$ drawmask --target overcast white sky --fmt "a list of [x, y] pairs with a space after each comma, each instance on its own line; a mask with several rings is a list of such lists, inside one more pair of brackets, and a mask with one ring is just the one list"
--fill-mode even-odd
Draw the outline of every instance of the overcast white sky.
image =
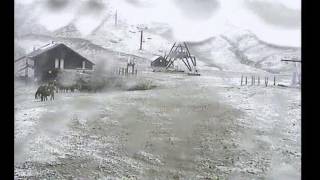
[[233, 27], [250, 30], [254, 33], [261, 39], [268, 42], [281, 45], [300, 46], [301, 42], [301, 4], [300, 0], [17, 0], [14, 2], [23, 4], [33, 3], [36, 7], [34, 10], [40, 14], [39, 19], [39, 23], [43, 25], [49, 30], [53, 30], [66, 25], [77, 17], [77, 26], [83, 34], [87, 34], [97, 26], [102, 20], [105, 14], [109, 13], [115, 9], [118, 9], [119, 18], [126, 21], [130, 24], [148, 24], [154, 22], [160, 22], [169, 24], [173, 31], [174, 37], [178, 40], [199, 41], [223, 33]]

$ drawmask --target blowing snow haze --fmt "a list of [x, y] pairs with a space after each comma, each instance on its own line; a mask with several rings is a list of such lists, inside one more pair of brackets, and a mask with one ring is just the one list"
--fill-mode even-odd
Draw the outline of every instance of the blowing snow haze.
[[279, 1], [271, 0], [205, 0], [201, 1], [193, 0], [166, 0], [158, 1], [152, 0], [148, 1], [144, 0], [84, 0], [79, 1], [71, 0], [43, 0], [45, 1], [30, 0], [26, 1], [18, 0], [15, 4], [27, 4], [33, 7], [33, 15], [37, 19], [36, 23], [42, 25], [51, 32], [73, 22], [84, 36], [88, 35], [98, 27], [107, 16], [112, 16], [117, 9], [119, 19], [133, 25], [138, 24], [165, 23], [170, 27], [176, 40], [187, 41], [201, 41], [217, 35], [223, 34], [231, 28], [246, 29], [257, 35], [260, 39], [273, 44], [300, 47], [300, 32], [301, 22], [300, 11], [301, 13], [300, 1], [296, 0], [283, 0]]
[[[301, 59], [300, 36], [300, 2], [296, 0], [15, 0], [14, 75], [14, 103], [15, 179], [291, 179], [300, 179], [301, 173], [301, 62], [280, 61], [284, 59]], [[56, 87], [50, 85], [44, 88], [51, 80], [55, 80]], [[164, 54], [169, 62], [163, 61]]]
[[219, 6], [220, 4], [218, 0], [204, 0], [200, 1], [194, 0], [174, 0], [175, 5], [182, 11], [185, 16], [190, 18], [199, 20], [203, 19], [207, 19], [211, 17], [219, 8]]
[[245, 3], [248, 9], [255, 13], [258, 16], [264, 21], [269, 24], [289, 29], [301, 28], [301, 12], [300, 10], [288, 7], [280, 3], [274, 3], [270, 2], [246, 0]]

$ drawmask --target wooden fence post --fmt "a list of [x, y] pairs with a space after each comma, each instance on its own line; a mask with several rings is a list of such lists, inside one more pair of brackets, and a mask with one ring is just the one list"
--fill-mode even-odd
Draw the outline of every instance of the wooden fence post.
[[241, 85], [242, 87], [243, 79], [243, 74], [241, 77]]
[[276, 84], [276, 77], [274, 75], [274, 87]]
[[253, 85], [253, 75], [251, 78], [251, 85]]
[[247, 86], [247, 75], [245, 79], [245, 83]]
[[268, 77], [265, 77], [265, 84], [267, 88], [268, 85]]
[[258, 76], [258, 85], [260, 85], [260, 76]]

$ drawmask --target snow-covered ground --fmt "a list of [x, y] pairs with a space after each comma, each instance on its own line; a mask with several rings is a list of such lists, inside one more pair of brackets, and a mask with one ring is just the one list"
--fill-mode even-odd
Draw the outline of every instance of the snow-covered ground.
[[[15, 178], [42, 178], [64, 179], [69, 178], [102, 179], [107, 178], [158, 179], [202, 179], [206, 178], [239, 179], [300, 179], [300, 144], [300, 89], [274, 86], [265, 87], [263, 83], [259, 86], [240, 86], [240, 80], [241, 74], [225, 72], [208, 68], [198, 77], [181, 74], [144, 71], [138, 77], [150, 80], [157, 85], [156, 89], [141, 91], [110, 91], [98, 93], [57, 93], [55, 101], [37, 102], [34, 98], [35, 86], [27, 86], [16, 81], [15, 90]], [[286, 80], [291, 76], [281, 78]]]

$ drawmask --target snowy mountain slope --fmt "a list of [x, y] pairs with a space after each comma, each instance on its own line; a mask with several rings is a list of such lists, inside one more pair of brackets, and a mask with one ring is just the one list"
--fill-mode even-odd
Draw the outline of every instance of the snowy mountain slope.
[[[138, 51], [139, 43], [140, 33], [134, 29], [135, 27], [131, 25], [123, 25], [115, 27], [111, 24], [106, 23], [94, 32], [85, 38], [79, 37], [76, 27], [71, 24], [62, 28], [55, 32], [55, 36], [47, 35], [41, 35], [31, 34], [23, 36], [23, 40], [18, 42], [24, 47], [29, 49], [35, 44], [42, 45], [52, 40], [62, 42], [73, 48], [79, 52], [84, 56], [94, 61], [101, 56], [107, 55], [118, 58], [119, 54], [130, 54], [146, 58], [144, 66], [148, 66], [154, 55], [162, 55], [170, 50], [173, 41], [169, 41], [161, 35], [161, 31], [156, 32], [150, 28], [152, 30], [145, 30], [144, 37], [143, 51]], [[272, 72], [287, 72], [293, 69], [293, 65], [280, 62], [280, 59], [286, 56], [294, 55], [298, 56], [300, 52], [299, 48], [284, 47], [267, 44], [259, 40], [252, 34], [244, 34], [240, 36], [223, 35], [212, 38], [202, 42], [196, 43], [189, 42], [191, 52], [198, 58], [200, 66], [202, 61], [206, 66], [215, 67], [220, 70], [242, 72], [263, 72], [260, 70]]]
[[71, 37], [76, 38], [81, 37], [81, 34], [78, 29], [77, 29], [73, 23], [72, 23], [68, 24], [68, 25], [58, 29], [57, 30], [53, 32], [53, 35], [57, 37]]
[[274, 45], [263, 41], [259, 39], [259, 38], [249, 31], [239, 31], [236, 33], [232, 33], [224, 35], [223, 38], [227, 40], [231, 44], [233, 48], [237, 50], [236, 53], [240, 58], [248, 61], [250, 65], [270, 72], [279, 73], [283, 72], [292, 71], [293, 65], [289, 65], [282, 62], [281, 61], [282, 58], [299, 57], [301, 56], [301, 49], [296, 47], [291, 47]]
[[117, 25], [114, 24], [114, 14], [105, 14], [103, 19], [101, 22], [90, 34], [86, 35], [81, 34], [76, 25], [78, 19], [76, 18], [71, 22], [69, 24], [58, 29], [53, 32], [53, 36], [61, 38], [79, 38], [90, 41], [95, 44], [107, 49], [111, 49], [122, 53], [126, 53], [133, 54], [137, 56], [142, 56], [147, 58], [151, 58], [157, 55], [162, 55], [166, 49], [169, 49], [173, 42], [167, 39], [171, 38], [170, 32], [170, 28], [166, 25], [161, 24], [157, 23], [153, 23], [148, 25], [144, 25], [145, 29], [143, 35], [143, 51], [139, 50], [140, 44], [140, 32], [138, 28], [136, 28], [140, 25], [129, 24], [123, 20], [119, 20]]
[[226, 41], [222, 37], [218, 36], [218, 37], [211, 38], [207, 40], [200, 43], [188, 43], [190, 47], [189, 47], [192, 54], [193, 54], [197, 57], [198, 61], [202, 61], [203, 62], [208, 66], [215, 67], [220, 70], [226, 71], [241, 72], [260, 72], [262, 71], [258, 69], [248, 65], [248, 64], [241, 63], [240, 59], [229, 49], [233, 47]]
[[[90, 35], [82, 35], [76, 25], [79, 19], [79, 17], [74, 18], [70, 23], [56, 30], [52, 31], [47, 30], [46, 28], [38, 23], [37, 18], [39, 13], [33, 9], [38, 7], [37, 4], [15, 4], [15, 45], [16, 43], [15, 52], [15, 59], [20, 57], [25, 54], [31, 52], [34, 48], [38, 48], [52, 41], [64, 43], [72, 48], [85, 57], [96, 63], [98, 61], [105, 59], [109, 59], [116, 60], [122, 63], [126, 62], [129, 56], [136, 57], [140, 61], [145, 61], [145, 59], [129, 53], [127, 46], [131, 46], [130, 39], [125, 37], [130, 33], [126, 32], [128, 28], [123, 21], [119, 20], [119, 31], [115, 32], [109, 28], [105, 29], [105, 34], [97, 32], [101, 31], [101, 27], [110, 24], [114, 25], [113, 19], [111, 14], [106, 13], [104, 19], [99, 26], [96, 27]], [[117, 41], [121, 41], [121, 39], [129, 39], [129, 41], [123, 42], [117, 47], [113, 46]], [[138, 49], [138, 37], [137, 40], [137, 47], [134, 49]], [[143, 64], [149, 64], [150, 60]], [[100, 44], [96, 44], [96, 42], [100, 42]], [[139, 54], [138, 50], [135, 54]]]
[[[116, 27], [114, 23], [114, 14], [112, 9], [104, 14], [101, 22], [89, 35], [83, 35], [75, 25], [79, 19], [77, 17], [68, 24], [52, 32], [47, 30], [42, 26], [35, 22], [36, 13], [32, 13], [32, 8], [29, 6], [18, 5], [15, 10], [22, 13], [16, 13], [15, 17], [16, 21], [16, 35], [15, 39], [19, 41], [19, 46], [23, 47], [26, 52], [30, 52], [34, 46], [38, 47], [53, 40], [65, 43], [76, 50], [84, 56], [94, 61], [101, 56], [106, 56], [119, 57], [119, 54], [129, 54], [145, 58], [145, 62], [144, 66], [148, 66], [155, 56], [163, 55], [169, 51], [174, 41], [171, 29], [168, 25], [161, 23], [152, 23], [143, 25], [148, 28], [144, 30], [143, 39], [143, 51], [139, 50], [140, 34], [136, 24], [131, 24], [120, 19]], [[300, 48], [279, 46], [263, 42], [252, 33], [248, 31], [232, 27], [222, 35], [210, 38], [201, 42], [189, 42], [191, 53], [196, 56], [199, 62], [199, 66], [204, 65], [226, 71], [247, 72], [257, 72], [264, 71], [276, 73], [285, 73], [290, 71], [294, 68], [293, 64], [286, 64], [280, 61], [283, 57], [300, 56]]]
[[[34, 14], [33, 7], [31, 6], [27, 6], [19, 4], [15, 4], [14, 11], [15, 9], [14, 20], [14, 27], [15, 25], [14, 32], [16, 37], [22, 36], [22, 35], [31, 33], [38, 34], [46, 34], [48, 35], [52, 33], [44, 27], [40, 24], [36, 23], [37, 18], [37, 14], [35, 12]], [[23, 12], [21, 13], [16, 13], [18, 12]]]
[[161, 36], [151, 31], [145, 30], [143, 34], [143, 40], [142, 51], [139, 50], [140, 44], [140, 37], [141, 35], [136, 25], [131, 25], [123, 23], [116, 26], [113, 23], [112, 19], [108, 20], [109, 21], [104, 21], [93, 33], [86, 37], [88, 39], [94, 43], [103, 47], [112, 49], [116, 51], [129, 53], [150, 58], [156, 54], [160, 55], [164, 54], [162, 52], [172, 44], [172, 43], [168, 41]]
[[197, 43], [191, 43], [191, 49], [201, 56], [200, 60], [204, 59], [209, 65], [217, 67], [221, 70], [232, 71], [243, 71], [252, 70], [252, 68], [259, 69], [269, 72], [276, 73], [286, 73], [290, 71], [294, 68], [294, 64], [288, 64], [281, 62], [281, 58], [292, 57], [300, 57], [301, 52], [300, 48], [292, 47], [279, 46], [266, 43], [260, 40], [253, 34], [248, 31], [239, 31], [235, 30], [232, 32], [228, 32], [222, 35]]

